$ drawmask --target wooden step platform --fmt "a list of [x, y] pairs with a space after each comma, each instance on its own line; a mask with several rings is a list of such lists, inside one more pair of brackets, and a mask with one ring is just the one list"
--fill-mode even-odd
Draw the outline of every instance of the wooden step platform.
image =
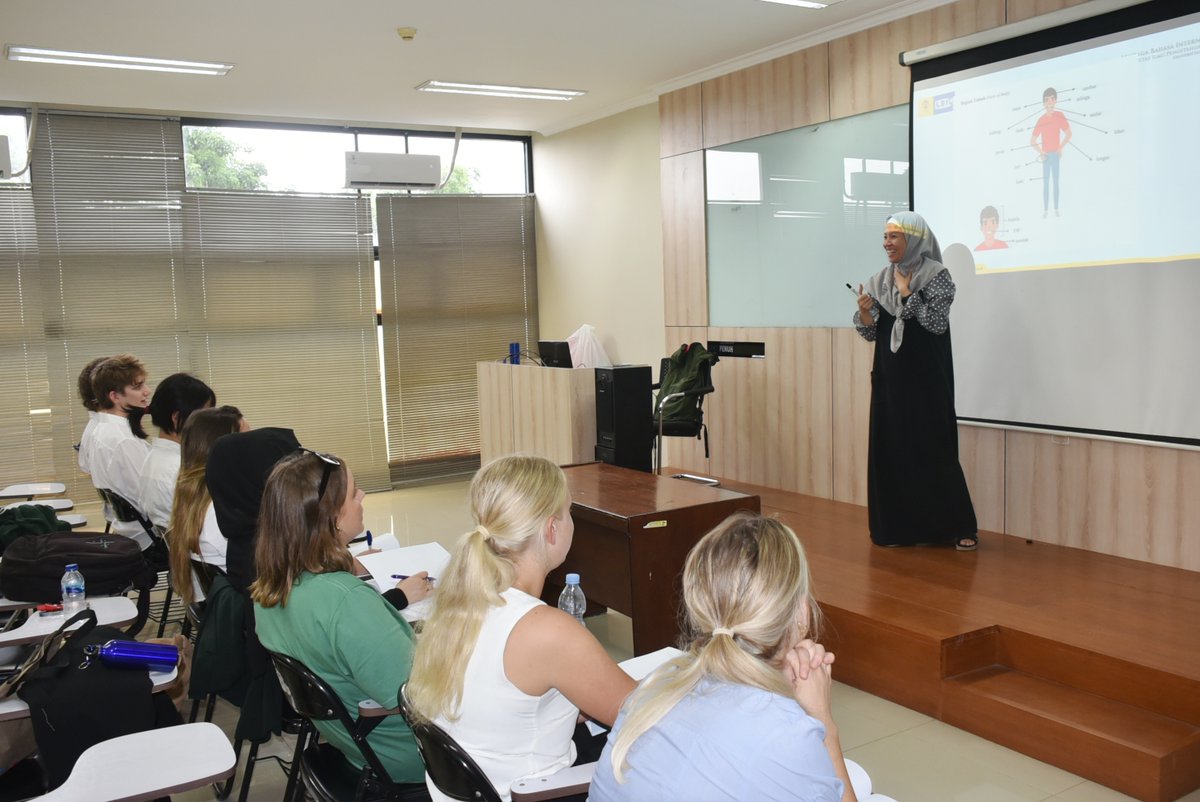
[[868, 541], [866, 508], [723, 480], [723, 486], [760, 495], [764, 513], [778, 515], [799, 533], [808, 553], [817, 595], [825, 615], [824, 642], [839, 655], [835, 671], [838, 679], [1147, 802], [1168, 802], [1200, 787], [1200, 574], [984, 532], [977, 552], [960, 553], [948, 547], [878, 548]]

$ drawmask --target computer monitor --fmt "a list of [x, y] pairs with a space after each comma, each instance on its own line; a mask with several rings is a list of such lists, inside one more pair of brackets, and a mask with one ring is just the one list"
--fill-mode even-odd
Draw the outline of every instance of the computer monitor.
[[539, 341], [538, 346], [539, 353], [543, 366], [569, 368], [573, 367], [568, 341]]

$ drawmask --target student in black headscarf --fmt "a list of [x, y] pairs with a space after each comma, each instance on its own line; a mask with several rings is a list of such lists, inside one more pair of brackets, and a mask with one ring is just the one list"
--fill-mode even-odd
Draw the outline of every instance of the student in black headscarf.
[[960, 550], [975, 550], [977, 543], [977, 521], [959, 460], [951, 344], [948, 314], [956, 291], [949, 272], [941, 262], [940, 245], [922, 217], [914, 212], [900, 212], [889, 217], [884, 232], [884, 248], [890, 263], [861, 287], [853, 321], [861, 337], [874, 343], [868, 465], [868, 497], [870, 536], [876, 545], [893, 546], [952, 542]]

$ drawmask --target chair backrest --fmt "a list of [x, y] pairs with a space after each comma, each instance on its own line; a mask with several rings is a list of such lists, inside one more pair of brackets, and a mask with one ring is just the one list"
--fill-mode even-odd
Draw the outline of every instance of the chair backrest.
[[206, 598], [211, 592], [212, 584], [216, 577], [225, 575], [225, 572], [217, 566], [202, 561], [193, 557], [190, 561], [193, 574], [200, 589]]
[[405, 685], [399, 693], [400, 709], [415, 737], [422, 758], [430, 778], [442, 793], [454, 799], [463, 801], [502, 802], [500, 797], [485, 774], [466, 751], [448, 734], [438, 726], [416, 715], [407, 698]]
[[286, 699], [300, 716], [310, 721], [338, 721], [351, 736], [376, 780], [390, 787], [396, 785], [367, 739], [367, 735], [378, 719], [369, 726], [361, 726], [350, 714], [331, 686], [300, 661], [281, 653], [270, 653]]
[[714, 391], [711, 369], [718, 357], [710, 352], [699, 341], [680, 347], [673, 355], [662, 359], [658, 383], [659, 391], [654, 401], [655, 419], [659, 417], [660, 407], [662, 419], [666, 421], [685, 421], [698, 424], [703, 420], [703, 400], [705, 395]]
[[140, 524], [152, 539], [158, 539], [159, 535], [151, 522], [130, 502], [118, 493], [109, 489], [98, 489], [101, 496], [111, 508], [118, 521], [125, 523], [135, 522]]

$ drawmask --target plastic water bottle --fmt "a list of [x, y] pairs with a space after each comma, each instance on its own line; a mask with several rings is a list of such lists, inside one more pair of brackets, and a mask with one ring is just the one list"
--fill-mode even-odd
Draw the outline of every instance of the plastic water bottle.
[[63, 616], [69, 618], [86, 607], [85, 581], [76, 564], [68, 564], [62, 578], [61, 583]]
[[587, 604], [585, 596], [580, 586], [580, 577], [578, 573], [567, 573], [566, 578], [566, 585], [560, 595], [557, 606], [561, 610], [571, 615], [584, 625], [584, 615]]

